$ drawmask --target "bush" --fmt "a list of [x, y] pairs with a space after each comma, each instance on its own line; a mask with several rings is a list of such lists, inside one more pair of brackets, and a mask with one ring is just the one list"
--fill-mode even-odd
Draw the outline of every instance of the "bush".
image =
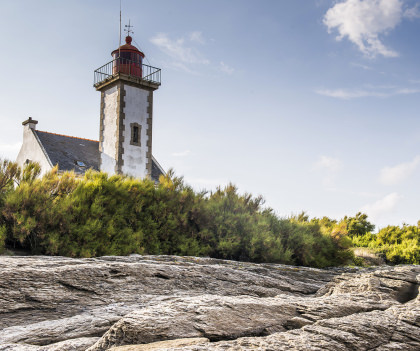
[[367, 247], [383, 254], [389, 263], [420, 263], [419, 252], [419, 228], [415, 226], [387, 227], [374, 234], [369, 233], [374, 227], [363, 213], [337, 221], [327, 217], [311, 219], [304, 213], [288, 218], [280, 218], [270, 209], [264, 208], [264, 199], [247, 194], [239, 194], [237, 188], [231, 184], [212, 193], [196, 192], [171, 171], [156, 184], [147, 179], [141, 180], [119, 175], [109, 176], [104, 173], [89, 171], [81, 178], [70, 172], [59, 174], [56, 167], [40, 179], [38, 166], [30, 163], [22, 171], [15, 163], [4, 161], [0, 165], [0, 251], [5, 246], [22, 248], [34, 254], [62, 255], [74, 257], [91, 257], [104, 255], [155, 254], [207, 256], [218, 258], [258, 262], [274, 262], [319, 267], [331, 266], [354, 263], [355, 259], [351, 246]]
[[16, 163], [5, 160], [0, 160], [0, 253], [4, 251], [4, 248], [7, 236], [7, 222], [1, 210], [4, 208], [5, 199], [8, 194], [14, 190], [15, 182], [19, 181], [21, 177], [21, 170]]
[[403, 225], [402, 227], [396, 226], [388, 226], [380, 230], [377, 234], [367, 233], [365, 235], [351, 238], [355, 247], [367, 247], [383, 255], [387, 263], [392, 264], [420, 264], [420, 235], [418, 226]]
[[385, 254], [388, 263], [397, 264], [407, 263], [414, 264], [420, 264], [420, 231], [418, 226], [410, 226], [405, 224], [401, 227], [397, 226], [389, 226], [380, 230], [371, 246], [376, 248], [380, 251]]
[[350, 237], [362, 236], [373, 231], [375, 228], [375, 226], [367, 220], [368, 216], [367, 215], [360, 212], [359, 212], [354, 216], [356, 217], [349, 217], [345, 216], [343, 220], [344, 223], [346, 223], [347, 230]]
[[324, 217], [320, 219], [314, 218], [309, 221], [309, 217], [302, 212], [300, 215], [291, 217], [291, 221], [306, 225], [309, 229], [310, 227], [313, 234], [309, 237], [316, 237], [316, 243], [313, 248], [318, 248], [318, 251], [315, 250], [312, 254], [305, 254], [305, 257], [310, 257], [316, 254], [318, 258], [314, 260], [319, 264], [310, 264], [313, 266], [323, 267], [329, 265], [334, 265], [351, 264], [354, 260], [354, 256], [351, 248], [351, 241], [348, 237], [348, 232], [346, 228], [346, 222], [342, 221], [339, 223], [335, 220]]

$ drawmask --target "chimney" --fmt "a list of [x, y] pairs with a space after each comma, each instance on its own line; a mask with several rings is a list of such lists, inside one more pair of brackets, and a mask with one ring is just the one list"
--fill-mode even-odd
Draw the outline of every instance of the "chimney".
[[36, 124], [38, 124], [38, 121], [34, 120], [30, 117], [28, 119], [23, 122], [22, 123], [23, 126], [27, 126], [25, 127], [31, 129], [36, 130]]

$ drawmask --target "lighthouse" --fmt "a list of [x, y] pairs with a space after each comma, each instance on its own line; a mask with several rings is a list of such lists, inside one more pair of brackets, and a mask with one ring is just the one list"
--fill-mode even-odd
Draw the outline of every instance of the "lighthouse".
[[100, 170], [112, 174], [125, 174], [138, 178], [151, 177], [152, 169], [152, 139], [153, 105], [153, 92], [158, 89], [161, 83], [161, 69], [143, 64], [144, 53], [132, 45], [132, 38], [129, 31], [124, 44], [112, 52], [112, 60], [94, 71], [94, 87], [101, 92], [100, 115], [99, 151], [100, 155], [99, 166]]

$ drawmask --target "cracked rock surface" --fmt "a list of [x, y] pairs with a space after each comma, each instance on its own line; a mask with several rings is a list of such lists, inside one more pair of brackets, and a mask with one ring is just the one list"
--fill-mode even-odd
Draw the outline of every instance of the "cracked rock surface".
[[206, 258], [134, 255], [127, 257], [106, 257], [87, 259], [36, 256], [28, 257], [0, 257], [0, 351], [13, 350], [31, 351], [100, 350], [305, 350], [420, 350], [420, 300], [418, 296], [420, 266], [406, 266], [367, 268], [338, 268], [325, 270], [272, 264], [257, 264], [227, 261]]

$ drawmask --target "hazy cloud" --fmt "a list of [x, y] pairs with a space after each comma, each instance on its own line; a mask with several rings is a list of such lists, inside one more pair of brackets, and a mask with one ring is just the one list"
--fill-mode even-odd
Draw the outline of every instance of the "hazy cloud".
[[341, 161], [337, 158], [330, 157], [326, 156], [321, 156], [315, 165], [318, 169], [322, 168], [332, 172], [336, 172], [340, 170], [341, 166]]
[[14, 161], [16, 158], [22, 144], [19, 141], [18, 143], [4, 144], [0, 144], [0, 158], [2, 159], [6, 159]]
[[405, 88], [391, 87], [372, 87], [368, 89], [319, 89], [315, 91], [317, 94], [340, 99], [349, 100], [359, 98], [370, 97], [383, 98], [387, 98], [400, 95], [405, 95], [416, 94], [420, 93], [420, 89]]
[[172, 153], [172, 156], [179, 157], [184, 157], [190, 154], [191, 153], [190, 150], [186, 150], [181, 152]]
[[202, 32], [198, 31], [195, 31], [191, 33], [190, 32], [189, 39], [190, 37], [190, 41], [198, 43], [203, 44], [205, 43], [204, 36], [203, 38]]
[[404, 17], [409, 19], [412, 20], [419, 18], [420, 18], [420, 5], [418, 4], [415, 5], [415, 6], [411, 8], [407, 8], [404, 12]]
[[365, 70], [372, 70], [372, 67], [362, 64], [358, 63], [351, 63], [351, 65], [357, 67], [361, 68]]
[[217, 189], [218, 187], [222, 187], [222, 188], [230, 182], [226, 179], [216, 178], [203, 178], [185, 177], [186, 182], [190, 185], [195, 189], [198, 190], [202, 190], [204, 189], [208, 191]]
[[220, 63], [220, 70], [225, 73], [230, 75], [233, 74], [234, 70], [234, 69], [226, 64], [222, 61]]
[[182, 63], [195, 64], [209, 64], [209, 60], [202, 56], [202, 54], [192, 45], [202, 38], [201, 33], [197, 32], [194, 32], [189, 35], [189, 39], [181, 38], [175, 39], [171, 39], [167, 34], [163, 33], [158, 33], [157, 35], [150, 39], [150, 41], [165, 53], [175, 60]]
[[380, 180], [382, 184], [389, 185], [395, 185], [400, 183], [409, 177], [417, 168], [420, 164], [420, 155], [418, 155], [410, 162], [402, 163], [392, 167], [385, 167], [381, 170], [380, 175]]
[[178, 61], [170, 61], [172, 62], [167, 62], [166, 65], [173, 68], [174, 69], [179, 71], [179, 70], [192, 74], [196, 75], [200, 75], [200, 73], [195, 70], [191, 69], [191, 66]]
[[327, 26], [330, 34], [335, 28], [338, 32], [337, 40], [341, 40], [347, 38], [356, 45], [366, 56], [373, 57], [377, 55], [382, 55], [386, 57], [397, 57], [398, 53], [386, 47], [380, 39], [380, 35], [385, 35], [399, 24], [403, 16], [403, 0], [345, 0], [337, 3], [327, 11], [322, 22]]
[[394, 192], [394, 193], [389, 194], [373, 203], [367, 204], [361, 208], [361, 212], [366, 213], [374, 221], [378, 220], [381, 217], [393, 211], [396, 207], [401, 197], [399, 194]]
[[356, 196], [366, 198], [376, 198], [379, 196], [378, 193], [374, 192], [361, 191], [357, 191], [348, 189], [339, 188], [335, 187], [332, 187], [327, 189], [327, 190], [335, 193], [343, 194], [352, 196]]
[[337, 158], [326, 156], [324, 155], [319, 157], [318, 161], [314, 164], [314, 169], [322, 171], [324, 174], [323, 182], [325, 186], [332, 186], [334, 182], [336, 176], [339, 171], [341, 170], [342, 166], [342, 162]]

